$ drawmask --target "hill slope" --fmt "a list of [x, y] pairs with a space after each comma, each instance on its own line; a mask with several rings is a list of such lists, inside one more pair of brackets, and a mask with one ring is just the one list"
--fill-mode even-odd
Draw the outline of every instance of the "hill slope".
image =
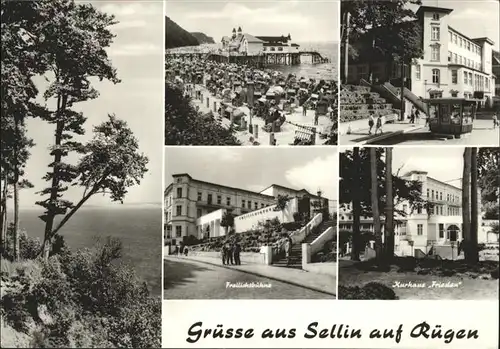
[[173, 21], [166, 15], [165, 30], [166, 30], [165, 45], [166, 49], [187, 46], [194, 46], [199, 45], [198, 40], [191, 34], [182, 28]]
[[199, 32], [191, 32], [190, 34], [196, 38], [200, 44], [214, 44], [215, 42], [213, 38], [206, 35], [206, 34]]

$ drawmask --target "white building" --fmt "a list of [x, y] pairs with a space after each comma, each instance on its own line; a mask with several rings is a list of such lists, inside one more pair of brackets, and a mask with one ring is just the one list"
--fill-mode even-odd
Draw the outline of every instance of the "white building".
[[231, 37], [224, 36], [221, 41], [224, 50], [234, 54], [241, 54], [251, 56], [263, 54], [282, 53], [290, 53], [299, 52], [299, 45], [291, 42], [291, 37], [289, 33], [288, 36], [255, 36], [243, 32], [240, 26], [237, 31], [233, 28]]
[[[256, 192], [203, 181], [192, 178], [189, 174], [174, 174], [172, 183], [168, 185], [164, 192], [165, 204], [165, 238], [174, 244], [178, 241], [182, 241], [186, 237], [192, 235], [197, 238], [222, 236], [226, 233], [220, 225], [225, 212], [229, 211], [235, 216], [235, 228], [238, 233], [255, 227], [256, 222], [274, 218], [278, 218], [283, 222], [292, 222], [294, 212], [301, 212], [308, 213], [311, 217], [317, 207], [312, 202], [321, 201], [324, 208], [329, 207], [329, 199], [311, 194], [304, 189], [298, 190], [274, 184], [260, 192]], [[285, 210], [279, 211], [274, 210], [279, 195], [288, 195], [290, 200]]]
[[[453, 10], [439, 7], [421, 6], [416, 13], [418, 20], [422, 27], [422, 48], [424, 52], [423, 58], [415, 60], [415, 64], [405, 68], [406, 86], [417, 96], [425, 99], [429, 98], [452, 97], [478, 98], [486, 101], [494, 96], [496, 79], [492, 69], [493, 61], [493, 41], [487, 37], [477, 38], [472, 38], [458, 31], [449, 25], [449, 20], [453, 15]], [[393, 62], [390, 71], [388, 67], [392, 63], [385, 61], [372, 62], [372, 71], [374, 80], [399, 82], [401, 78], [401, 70], [397, 62]], [[372, 57], [365, 57], [358, 62], [354, 62], [349, 66], [348, 79], [352, 84], [368, 76], [368, 66], [367, 61]]]
[[[395, 250], [398, 255], [414, 255], [418, 249], [423, 253], [428, 253], [431, 247], [439, 248], [455, 246], [463, 239], [462, 226], [462, 189], [428, 176], [427, 172], [421, 171], [411, 171], [402, 177], [407, 180], [418, 181], [422, 183], [422, 193], [425, 199], [431, 203], [432, 207], [429, 212], [424, 208], [416, 208], [413, 212], [407, 202], [400, 203], [396, 206], [397, 210], [405, 212], [406, 215], [395, 215]], [[352, 204], [347, 204], [339, 209], [339, 230], [345, 230], [352, 231]], [[373, 219], [369, 217], [361, 217], [361, 231], [373, 231]], [[487, 242], [487, 236], [479, 229], [478, 242]], [[480, 213], [478, 219], [478, 226], [482, 227], [482, 218]], [[384, 220], [381, 216], [382, 229]], [[478, 202], [481, 197], [478, 193]]]

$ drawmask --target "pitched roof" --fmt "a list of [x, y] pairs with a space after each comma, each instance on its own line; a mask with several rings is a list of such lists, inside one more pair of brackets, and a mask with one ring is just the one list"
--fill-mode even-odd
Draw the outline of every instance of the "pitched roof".
[[248, 42], [259, 43], [263, 42], [263, 40], [259, 39], [259, 38], [247, 33], [244, 33], [243, 36]]
[[282, 35], [280, 36], [257, 36], [257, 38], [263, 41], [270, 42], [284, 42], [288, 41], [288, 38]]

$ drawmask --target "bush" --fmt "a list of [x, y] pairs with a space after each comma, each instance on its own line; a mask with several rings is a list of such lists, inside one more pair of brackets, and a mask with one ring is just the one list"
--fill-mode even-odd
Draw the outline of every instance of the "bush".
[[19, 263], [14, 274], [6, 277], [5, 284], [14, 284], [15, 288], [6, 293], [1, 300], [2, 314], [6, 321], [18, 330], [27, 333], [28, 323], [35, 322], [38, 326], [32, 338], [32, 346], [40, 347], [160, 347], [161, 329], [161, 320], [160, 299], [151, 297], [146, 284], [139, 281], [132, 269], [118, 261], [121, 256], [122, 246], [119, 240], [109, 238], [92, 249], [83, 249], [73, 253], [67, 251], [61, 255], [51, 256], [48, 261], [31, 261], [27, 263]]
[[366, 300], [370, 299], [383, 300], [393, 300], [398, 299], [394, 291], [390, 288], [380, 283], [375, 282], [371, 282], [362, 287], [356, 286], [351, 287], [349, 286], [338, 286], [338, 298], [348, 300]]

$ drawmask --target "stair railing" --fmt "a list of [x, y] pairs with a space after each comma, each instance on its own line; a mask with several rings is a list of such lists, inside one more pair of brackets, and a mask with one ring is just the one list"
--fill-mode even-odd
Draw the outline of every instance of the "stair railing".
[[301, 243], [310, 233], [311, 231], [323, 221], [323, 217], [322, 213], [318, 213], [303, 227], [299, 230], [292, 233], [291, 232], [291, 237], [294, 245], [297, 243]]

